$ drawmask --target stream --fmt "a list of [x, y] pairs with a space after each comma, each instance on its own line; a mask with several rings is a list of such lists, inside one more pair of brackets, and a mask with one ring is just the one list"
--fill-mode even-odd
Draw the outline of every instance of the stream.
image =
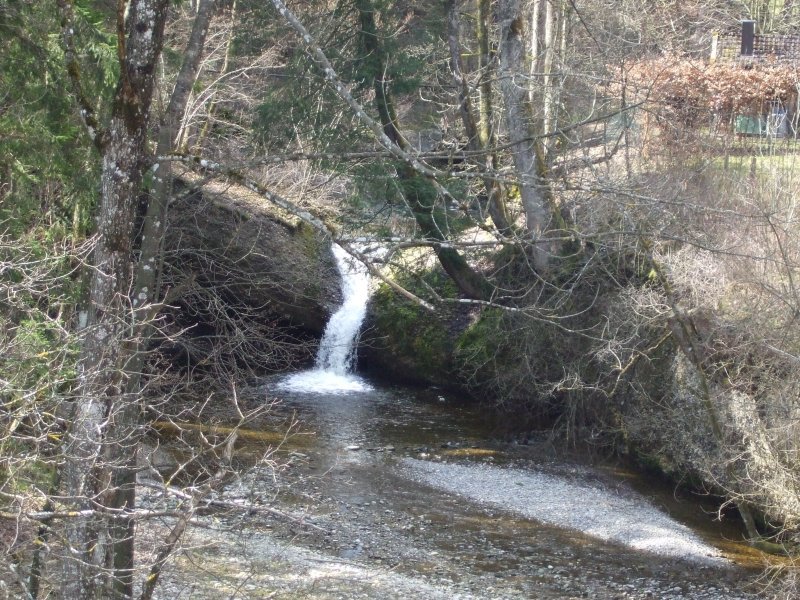
[[261, 380], [242, 396], [273, 402], [265, 429], [277, 433], [292, 430], [266, 464], [226, 487], [223, 496], [227, 502], [263, 504], [289, 515], [291, 520], [250, 517], [216, 517], [188, 535], [188, 549], [173, 563], [160, 598], [262, 598], [487, 599], [576, 598], [741, 599], [759, 597], [763, 558], [741, 541], [744, 535], [735, 520], [717, 521], [715, 512], [698, 497], [681, 497], [670, 488], [621, 467], [566, 454], [545, 435], [522, 443], [492, 442], [493, 426], [479, 409], [442, 390], [392, 387], [352, 374], [353, 354], [368, 292], [368, 277], [335, 248], [343, 278], [344, 315], [334, 315], [323, 337], [316, 366], [308, 371]]
[[[460, 597], [481, 598], [751, 598], [757, 590], [755, 580], [762, 567], [760, 556], [740, 541], [743, 535], [736, 522], [720, 522], [697, 499], [676, 497], [672, 489], [614, 465], [593, 465], [576, 455], [568, 459], [545, 438], [527, 445], [491, 442], [491, 424], [473, 408], [442, 392], [364, 384], [371, 389], [356, 393], [286, 391], [274, 414], [301, 422], [296, 445], [289, 440], [292, 467], [278, 479], [275, 502], [327, 530], [328, 536], [294, 530], [283, 539], [335, 560], [407, 578], [408, 582], [356, 592], [346, 586], [331, 597], [398, 598]], [[313, 589], [324, 590], [331, 577], [320, 575]], [[329, 596], [307, 589], [309, 599]]]

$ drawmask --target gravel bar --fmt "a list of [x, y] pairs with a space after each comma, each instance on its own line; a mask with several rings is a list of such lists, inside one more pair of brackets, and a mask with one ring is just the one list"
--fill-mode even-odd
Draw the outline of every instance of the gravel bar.
[[718, 550], [702, 541], [687, 527], [656, 508], [644, 497], [630, 489], [618, 490], [608, 488], [599, 483], [571, 480], [566, 477], [530, 470], [492, 466], [483, 464], [465, 465], [406, 458], [402, 464], [412, 479], [480, 503], [490, 504], [552, 526], [575, 530], [604, 541], [617, 543], [639, 550], [667, 557], [683, 559], [710, 566], [729, 566], [731, 562], [722, 557]]

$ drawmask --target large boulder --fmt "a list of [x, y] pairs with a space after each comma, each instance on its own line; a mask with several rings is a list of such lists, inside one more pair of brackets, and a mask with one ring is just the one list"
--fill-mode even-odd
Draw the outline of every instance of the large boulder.
[[401, 297], [384, 284], [373, 294], [360, 338], [359, 364], [362, 369], [388, 379], [406, 383], [427, 385], [448, 386], [455, 384], [453, 357], [454, 339], [450, 332], [451, 320], [451, 310], [433, 314]]
[[176, 182], [175, 196], [170, 206], [166, 254], [166, 286], [183, 287], [173, 312], [173, 331], [185, 331], [178, 345], [194, 364], [220, 359], [221, 354], [237, 353], [236, 360], [271, 369], [311, 356], [314, 340], [319, 338], [331, 313], [340, 301], [340, 280], [328, 239], [310, 226], [281, 211], [257, 194], [243, 187], [226, 184], [190, 182], [184, 179]]

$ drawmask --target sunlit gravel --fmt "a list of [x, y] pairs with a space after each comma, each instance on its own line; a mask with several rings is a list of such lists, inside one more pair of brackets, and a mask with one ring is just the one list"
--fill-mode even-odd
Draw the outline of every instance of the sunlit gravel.
[[480, 464], [468, 465], [434, 462], [408, 458], [402, 462], [413, 478], [421, 482], [481, 503], [486, 503], [550, 525], [576, 530], [605, 541], [619, 543], [632, 548], [664, 556], [695, 561], [708, 565], [729, 565], [716, 549], [704, 543], [688, 528], [656, 508], [645, 498], [632, 490], [609, 489], [600, 483], [572, 480], [567, 477], [540, 472]]

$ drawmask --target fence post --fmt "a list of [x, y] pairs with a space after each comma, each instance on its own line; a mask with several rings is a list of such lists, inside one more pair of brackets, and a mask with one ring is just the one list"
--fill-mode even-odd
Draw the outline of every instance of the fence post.
[[717, 61], [718, 54], [719, 32], [715, 30], [712, 34], [712, 41], [710, 58], [709, 62], [713, 64]]

